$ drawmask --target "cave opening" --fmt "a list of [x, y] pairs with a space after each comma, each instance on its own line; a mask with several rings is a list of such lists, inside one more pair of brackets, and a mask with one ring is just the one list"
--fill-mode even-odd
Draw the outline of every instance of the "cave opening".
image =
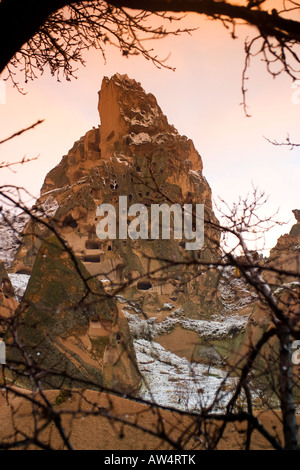
[[76, 221], [71, 214], [70, 214], [66, 216], [63, 222], [63, 227], [70, 227], [74, 229], [75, 227], [76, 229], [78, 225]]
[[86, 249], [95, 250], [100, 249], [100, 242], [93, 240], [87, 240], [85, 244]]
[[100, 261], [100, 255], [87, 255], [82, 258], [83, 263], [84, 262], [93, 263], [99, 263]]
[[137, 283], [137, 288], [140, 290], [148, 290], [153, 287], [152, 286], [151, 282], [147, 281], [141, 281]]

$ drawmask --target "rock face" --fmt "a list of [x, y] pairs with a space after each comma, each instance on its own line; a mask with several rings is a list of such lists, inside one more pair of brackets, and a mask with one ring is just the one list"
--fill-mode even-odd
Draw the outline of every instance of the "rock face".
[[281, 275], [277, 274], [269, 273], [265, 276], [268, 281], [276, 287], [288, 282], [299, 281], [300, 269], [300, 210], [293, 210], [297, 222], [291, 229], [289, 234], [286, 234], [280, 237], [275, 247], [271, 250], [269, 258], [267, 262], [267, 266], [294, 273], [296, 274], [290, 276], [286, 274]]
[[[270, 339], [261, 349], [253, 365], [253, 371], [255, 371], [255, 376], [253, 373], [253, 383], [258, 390], [264, 391], [265, 402], [276, 399], [276, 394], [278, 394], [280, 389], [278, 379], [280, 372], [280, 345], [279, 338], [276, 336]], [[233, 359], [233, 365], [238, 363], [241, 368], [245, 363], [249, 353], [253, 348], [260, 341], [264, 334], [274, 327], [274, 323], [270, 309], [261, 302], [257, 302], [249, 319], [244, 333], [242, 342]], [[299, 296], [299, 283], [288, 283], [278, 288], [274, 291], [274, 296], [277, 301], [278, 306], [289, 319], [295, 328], [299, 332], [300, 309]], [[295, 362], [292, 367], [293, 391], [295, 400], [299, 405], [300, 397], [300, 366]], [[292, 347], [292, 353], [297, 349]]]
[[13, 315], [18, 305], [15, 297], [13, 288], [10, 281], [3, 261], [0, 259], [0, 337], [3, 336], [8, 326], [8, 321]]
[[[140, 381], [133, 345], [127, 322], [122, 313], [118, 311], [116, 304], [104, 291], [101, 283], [96, 278], [92, 279], [80, 261], [75, 260], [56, 237], [52, 236], [42, 244], [35, 261], [29, 284], [16, 314], [18, 318], [18, 338], [34, 361], [44, 369], [55, 370], [56, 374], [48, 373], [43, 381], [44, 388], [79, 387], [97, 388], [102, 385], [110, 389], [125, 392], [132, 392], [139, 387]], [[20, 353], [16, 343], [12, 339], [12, 335], [8, 333], [6, 337], [8, 347], [8, 360], [20, 360]]]
[[[284, 235], [279, 238], [275, 247], [271, 250], [269, 258], [265, 261], [265, 267], [274, 268], [287, 272], [285, 273], [274, 273], [271, 271], [265, 271], [263, 275], [264, 279], [268, 282], [279, 307], [284, 315], [288, 317], [295, 329], [299, 331], [300, 309], [300, 285], [299, 281], [300, 267], [300, 229], [299, 210], [293, 210], [297, 222], [291, 229], [289, 234]], [[257, 300], [254, 304], [253, 310], [249, 317], [245, 331], [240, 345], [234, 358], [237, 363], [238, 359], [242, 364], [249, 351], [274, 324], [274, 319], [271, 309], [261, 301]], [[263, 346], [257, 359], [254, 364], [254, 368], [258, 371], [256, 381], [258, 388], [265, 390], [266, 394], [273, 394], [275, 386], [278, 387], [277, 379], [279, 371], [279, 354], [280, 346], [278, 336], [270, 339], [265, 346]], [[293, 368], [294, 394], [295, 398], [299, 403], [300, 395], [299, 391], [300, 377], [300, 366], [295, 364]], [[294, 273], [290, 276], [288, 273]]]
[[[214, 269], [207, 270], [191, 261], [211, 263], [219, 257], [218, 245], [219, 235], [207, 221], [217, 222], [212, 207], [211, 190], [202, 173], [202, 161], [191, 140], [178, 134], [177, 130], [169, 124], [152, 94], [146, 94], [141, 85], [125, 76], [115, 75], [110, 79], [104, 78], [99, 96], [100, 127], [91, 130], [79, 140], [57, 166], [47, 175], [35, 208], [45, 224], [28, 223], [23, 233], [24, 237], [13, 266], [13, 272], [30, 273], [41, 241], [50, 234], [48, 224], [54, 226], [68, 243], [89, 272], [110, 285], [111, 289], [124, 287], [120, 292], [125, 299], [131, 303], [142, 316], [155, 317], [157, 322], [163, 321], [167, 315], [179, 308], [183, 309], [185, 316], [194, 319], [209, 319], [212, 314], [217, 315], [222, 309], [221, 295], [217, 287], [220, 273]], [[118, 209], [119, 196], [127, 196], [128, 206], [138, 203], [150, 210], [151, 204], [194, 204], [205, 204], [205, 242], [202, 250], [190, 251], [185, 249], [186, 240], [138, 239], [128, 239], [100, 240], [95, 233], [99, 219], [96, 214], [97, 205], [107, 203], [112, 204]], [[165, 304], [173, 305], [169, 310], [164, 308]], [[174, 265], [162, 270], [166, 263]]]

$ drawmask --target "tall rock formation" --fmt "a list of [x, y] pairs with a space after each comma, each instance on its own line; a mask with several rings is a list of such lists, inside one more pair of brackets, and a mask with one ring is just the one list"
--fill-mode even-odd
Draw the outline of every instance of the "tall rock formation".
[[[216, 222], [212, 207], [211, 190], [202, 172], [202, 161], [191, 140], [178, 134], [177, 130], [169, 124], [152, 94], [146, 94], [139, 83], [125, 76], [115, 75], [110, 79], [104, 78], [99, 96], [100, 128], [91, 130], [75, 144], [68, 154], [46, 177], [36, 208], [47, 223], [53, 224], [91, 274], [110, 281], [114, 287], [126, 285], [121, 293], [125, 298], [135, 302], [137, 307], [146, 314], [162, 320], [166, 314], [163, 310], [165, 303], [174, 305], [174, 309], [183, 308], [185, 316], [192, 318], [208, 318], [222, 309], [221, 299], [217, 290], [218, 272], [212, 269], [208, 271], [198, 264], [190, 265], [192, 260], [210, 262], [216, 260], [219, 254], [218, 250], [219, 234], [207, 223], [205, 227], [205, 244], [203, 249], [195, 252], [185, 250], [185, 240], [133, 240], [129, 239], [99, 240], [96, 234], [98, 219], [96, 213], [97, 206], [104, 203], [113, 204], [117, 209], [120, 196], [127, 196], [129, 205], [137, 203], [144, 204], [148, 209], [153, 203], [205, 204], [205, 221]], [[31, 271], [36, 254], [42, 239], [50, 233], [45, 226], [30, 221], [24, 232], [24, 241], [17, 255], [13, 268], [15, 272], [27, 273]], [[166, 263], [175, 265], [160, 271]]]
[[[27, 289], [16, 313], [15, 320], [5, 336], [5, 340], [8, 347], [8, 360], [22, 365], [16, 380], [24, 386], [31, 385], [27, 370], [23, 373], [24, 363], [32, 369], [31, 362], [47, 373], [40, 373], [40, 380], [45, 388], [80, 388], [84, 387], [97, 389], [102, 386], [115, 391], [130, 393], [139, 388], [140, 380], [134, 349], [127, 321], [113, 299], [105, 293], [101, 283], [89, 274], [80, 261], [73, 258], [71, 250], [60, 242], [54, 235], [43, 241], [34, 264], [32, 274]], [[25, 347], [26, 356], [22, 356]], [[30, 365], [26, 358], [30, 357]]]

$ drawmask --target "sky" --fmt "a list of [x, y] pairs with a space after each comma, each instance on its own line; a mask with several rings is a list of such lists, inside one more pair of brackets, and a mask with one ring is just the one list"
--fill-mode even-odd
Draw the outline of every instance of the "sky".
[[[176, 71], [159, 69], [141, 57], [123, 58], [115, 47], [107, 48], [107, 60], [105, 64], [99, 51], [90, 51], [85, 55], [86, 67], [78, 67], [77, 80], [57, 82], [46, 70], [43, 76], [23, 86], [26, 96], [20, 94], [11, 84], [6, 83], [6, 104], [0, 104], [0, 140], [40, 119], [45, 119], [43, 124], [0, 147], [0, 162], [18, 161], [24, 157], [38, 159], [25, 165], [13, 168], [17, 173], [1, 169], [0, 184], [12, 184], [24, 187], [37, 198], [47, 172], [55, 166], [81, 136], [100, 123], [97, 109], [99, 89], [104, 76], [111, 76], [115, 73], [127, 74], [141, 83], [145, 90], [154, 94], [164, 113], [180, 133], [192, 139], [203, 160], [203, 173], [211, 186], [215, 202], [220, 197], [230, 205], [251, 192], [253, 184], [263, 190], [269, 197], [263, 211], [268, 217], [279, 210], [277, 219], [288, 224], [273, 229], [266, 237], [266, 250], [274, 246], [278, 237], [288, 232], [295, 221], [291, 210], [300, 207], [299, 192], [300, 170], [300, 149], [291, 150], [271, 145], [264, 137], [281, 141], [289, 134], [292, 140], [300, 143], [299, 130], [300, 104], [295, 98], [297, 90], [292, 87], [291, 79], [282, 75], [274, 80], [267, 74], [264, 63], [257, 59], [252, 62], [249, 72], [247, 100], [251, 117], [246, 117], [242, 108], [241, 78], [244, 61], [244, 38], [253, 33], [249, 27], [238, 28], [238, 39], [233, 40], [223, 26], [196, 15], [188, 15], [185, 25], [200, 27], [193, 34], [167, 38], [150, 44], [155, 47], [160, 58], [168, 57], [168, 62]], [[262, 248], [259, 244], [253, 248]]]

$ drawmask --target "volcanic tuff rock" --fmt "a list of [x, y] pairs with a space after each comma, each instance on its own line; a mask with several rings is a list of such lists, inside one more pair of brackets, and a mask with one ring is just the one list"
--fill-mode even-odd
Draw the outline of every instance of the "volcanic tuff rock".
[[300, 270], [300, 210], [293, 210], [297, 223], [293, 225], [289, 233], [284, 235], [279, 238], [274, 248], [270, 251], [270, 255], [267, 261], [267, 266], [272, 268], [273, 267], [277, 269], [298, 274], [298, 276], [285, 274], [286, 273], [279, 274], [271, 273], [269, 272], [265, 277], [270, 283], [279, 286], [285, 283], [299, 280]]
[[[158, 322], [163, 321], [169, 312], [163, 309], [165, 304], [173, 304], [173, 310], [183, 308], [185, 316], [195, 319], [207, 318], [222, 311], [221, 296], [217, 288], [219, 272], [213, 268], [208, 270], [198, 265], [190, 266], [193, 259], [210, 263], [218, 259], [219, 234], [206, 222], [204, 248], [196, 252], [185, 250], [185, 240], [118, 240], [99, 240], [96, 235], [96, 226], [99, 220], [95, 214], [98, 204], [109, 203], [118, 207], [119, 196], [128, 196], [128, 206], [140, 202], [148, 208], [153, 203], [205, 204], [205, 221], [217, 222], [212, 209], [211, 190], [202, 172], [202, 161], [191, 140], [178, 134], [177, 130], [169, 124], [152, 94], [146, 94], [139, 83], [125, 76], [115, 75], [110, 79], [104, 78], [99, 96], [99, 109], [101, 126], [87, 132], [52, 171], [46, 177], [35, 210], [45, 223], [28, 222], [23, 234], [23, 242], [17, 254], [13, 267], [13, 272], [30, 273], [41, 241], [50, 234], [48, 225], [54, 226], [69, 244], [91, 274], [96, 275], [112, 288], [126, 283], [127, 288], [121, 292], [125, 299], [130, 300], [141, 315], [155, 317]], [[174, 265], [159, 271], [166, 264], [166, 260]], [[155, 271], [155, 275], [149, 276], [149, 271]]]
[[300, 211], [299, 209], [295, 209], [292, 211], [297, 221], [297, 223], [300, 223]]
[[[277, 273], [270, 271], [264, 271], [263, 276], [271, 288], [275, 299], [279, 308], [290, 321], [296, 330], [299, 330], [300, 308], [300, 285], [299, 281], [300, 267], [300, 224], [299, 217], [300, 211], [293, 210], [297, 222], [291, 229], [289, 234], [284, 235], [279, 238], [275, 247], [271, 250], [269, 258], [265, 262], [265, 267], [283, 271], [282, 273]], [[257, 300], [252, 306], [252, 312], [249, 316], [246, 328], [242, 336], [242, 340], [239, 347], [236, 351], [232, 358], [232, 362], [236, 361], [240, 361], [242, 365], [249, 349], [256, 345], [266, 331], [267, 332], [273, 325], [274, 316], [271, 310], [264, 302]], [[255, 362], [253, 366], [259, 370], [257, 382], [258, 388], [264, 388], [270, 395], [274, 389], [274, 377], [277, 377], [279, 364], [279, 341], [277, 336], [268, 341], [262, 348], [257, 360]], [[293, 367], [293, 376], [295, 397], [299, 403], [300, 366], [295, 364]], [[294, 275], [288, 275], [289, 271]]]
[[[80, 261], [73, 260], [71, 252], [53, 235], [43, 242], [36, 258], [29, 283], [16, 315], [18, 319], [18, 339], [34, 362], [44, 369], [52, 371], [42, 380], [44, 388], [79, 387], [97, 388], [102, 385], [110, 389], [128, 393], [138, 389], [140, 382], [133, 345], [127, 322], [122, 313], [118, 309], [114, 300], [105, 293], [101, 283], [95, 278], [91, 277]], [[21, 351], [14, 340], [10, 329], [5, 338], [8, 347], [8, 360], [20, 360]], [[28, 385], [24, 379], [24, 386]]]
[[2, 337], [6, 330], [8, 325], [7, 320], [12, 317], [18, 305], [17, 301], [15, 297], [13, 288], [6, 270], [4, 262], [0, 259], [0, 337]]
[[[280, 344], [278, 336], [273, 336], [261, 348], [259, 353], [253, 364], [253, 370], [257, 371], [253, 381], [258, 390], [264, 390], [265, 404], [269, 399], [276, 400], [276, 395], [275, 390], [279, 390], [278, 380], [280, 363], [279, 353], [280, 349]], [[249, 357], [249, 351], [253, 351], [255, 347], [262, 338], [264, 334], [274, 326], [274, 317], [270, 309], [262, 302], [257, 302], [249, 318], [240, 346], [232, 357], [232, 363], [238, 363], [241, 368]], [[299, 301], [300, 295], [300, 283], [285, 283], [274, 291], [274, 297], [278, 306], [299, 333], [300, 305]], [[294, 398], [299, 405], [300, 399], [300, 365], [293, 361], [292, 374]], [[296, 352], [296, 348], [292, 345], [291, 353]]]

